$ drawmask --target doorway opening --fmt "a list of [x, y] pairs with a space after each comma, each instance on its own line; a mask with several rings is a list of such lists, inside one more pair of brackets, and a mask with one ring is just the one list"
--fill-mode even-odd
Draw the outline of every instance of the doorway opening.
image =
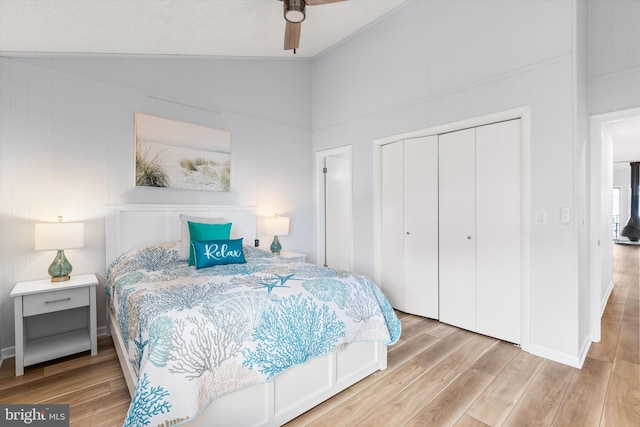
[[[613, 241], [621, 241], [622, 237], [618, 234], [629, 216], [629, 194], [630, 180], [621, 176], [628, 175], [629, 163], [640, 160], [640, 107], [598, 115], [591, 116], [590, 161], [590, 228], [589, 249], [591, 296], [591, 340], [598, 343], [601, 339], [601, 318], [614, 285], [613, 280]], [[614, 199], [619, 203], [614, 207]], [[616, 213], [619, 219], [616, 224]]]
[[351, 145], [328, 150], [316, 152], [316, 174], [318, 186], [318, 224], [317, 228], [318, 256], [318, 263], [328, 267], [341, 270], [352, 271], [352, 249], [353, 245], [352, 218], [352, 168]]

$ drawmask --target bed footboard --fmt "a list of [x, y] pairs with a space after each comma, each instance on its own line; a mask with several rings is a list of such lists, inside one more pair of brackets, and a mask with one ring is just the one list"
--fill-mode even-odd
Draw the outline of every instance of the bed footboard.
[[[377, 342], [357, 342], [349, 345], [342, 352], [330, 354], [310, 360], [306, 363], [289, 369], [268, 382], [251, 386], [217, 398], [188, 425], [195, 426], [279, 426], [291, 420], [378, 370], [387, 369], [387, 347]], [[135, 372], [129, 363], [125, 347], [112, 311], [109, 309], [109, 328], [130, 394], [133, 395], [137, 382]]]

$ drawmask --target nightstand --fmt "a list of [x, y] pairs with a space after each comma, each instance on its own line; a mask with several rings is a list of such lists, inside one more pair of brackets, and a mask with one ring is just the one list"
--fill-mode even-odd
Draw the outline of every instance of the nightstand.
[[[48, 279], [17, 283], [9, 296], [14, 298], [15, 324], [15, 360], [16, 376], [24, 375], [24, 367], [57, 358], [84, 351], [91, 350], [92, 356], [97, 354], [96, 304], [96, 288], [98, 280], [95, 274], [73, 275], [70, 280], [62, 282], [52, 282]], [[33, 339], [27, 339], [27, 333], [25, 321], [27, 317], [40, 315], [78, 308], [88, 306], [88, 327], [41, 338]]]
[[279, 256], [288, 260], [296, 262], [306, 262], [306, 254], [291, 252], [286, 251], [282, 251]]

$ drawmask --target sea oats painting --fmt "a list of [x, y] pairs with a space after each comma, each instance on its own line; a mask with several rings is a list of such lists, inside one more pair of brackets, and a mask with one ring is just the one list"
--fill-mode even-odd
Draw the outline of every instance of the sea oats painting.
[[139, 113], [135, 113], [135, 174], [136, 186], [202, 190], [229, 191], [230, 185], [230, 160], [231, 138], [230, 132]]

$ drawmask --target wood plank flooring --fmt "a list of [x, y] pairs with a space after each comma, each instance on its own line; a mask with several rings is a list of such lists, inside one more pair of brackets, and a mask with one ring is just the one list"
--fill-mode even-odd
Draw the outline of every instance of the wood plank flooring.
[[[505, 426], [568, 426], [637, 427], [640, 420], [640, 248], [615, 245], [614, 250], [614, 288], [602, 319], [602, 341], [592, 345], [582, 370], [576, 369], [531, 355], [510, 344], [472, 333], [432, 320], [400, 313], [403, 329], [401, 340], [389, 350], [387, 370], [374, 374], [292, 421], [286, 426], [445, 426], [468, 427]], [[91, 357], [86, 353], [26, 368], [24, 377], [14, 377], [14, 359], [5, 360], [0, 370], [0, 403], [70, 403], [71, 426], [120, 426], [131, 402], [110, 337], [99, 337], [99, 356]]]
[[13, 358], [4, 361], [0, 371], [0, 402], [7, 404], [46, 404], [70, 404], [70, 426], [121, 426], [131, 401], [111, 337], [102, 335], [98, 340], [98, 355], [91, 357], [88, 352], [25, 368], [25, 376], [15, 377], [15, 362]]

